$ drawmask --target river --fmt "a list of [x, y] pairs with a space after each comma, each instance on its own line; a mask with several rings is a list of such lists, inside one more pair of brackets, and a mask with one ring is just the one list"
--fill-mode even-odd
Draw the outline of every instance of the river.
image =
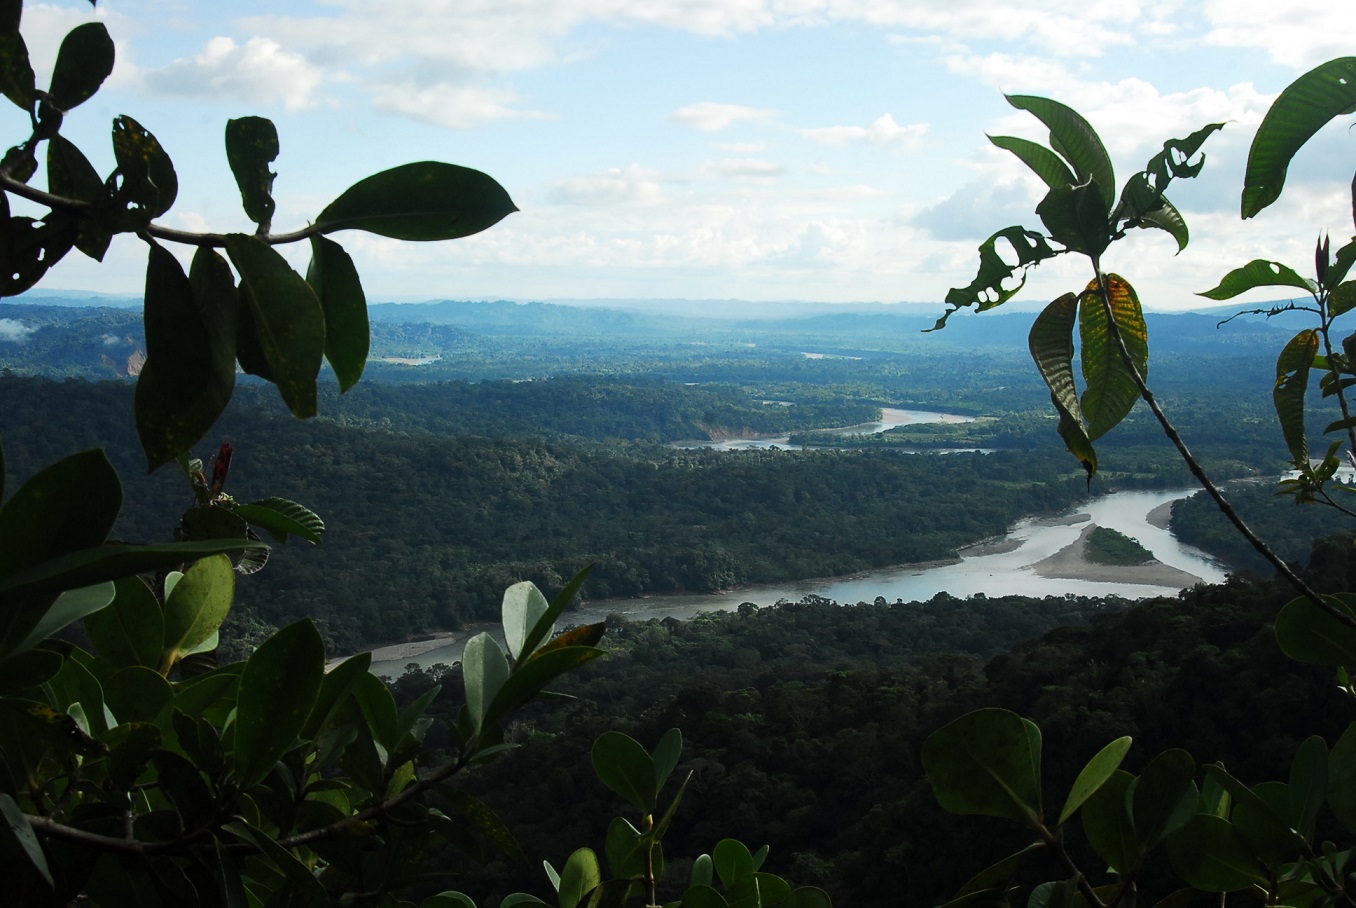
[[[1119, 596], [1130, 599], [1177, 594], [1178, 586], [1046, 577], [1035, 572], [1034, 565], [1073, 543], [1089, 522], [1118, 531], [1138, 540], [1161, 562], [1211, 584], [1223, 581], [1226, 572], [1203, 552], [1182, 544], [1167, 530], [1154, 525], [1148, 515], [1163, 504], [1192, 494], [1196, 489], [1181, 490], [1120, 492], [1097, 497], [1055, 518], [1028, 518], [1018, 521], [1002, 540], [963, 552], [959, 563], [939, 565], [907, 565], [871, 571], [859, 575], [744, 588], [723, 593], [596, 601], [568, 615], [569, 623], [597, 623], [613, 613], [634, 620], [670, 617], [686, 620], [703, 611], [730, 611], [747, 601], [763, 606], [816, 594], [849, 605], [882, 597], [889, 601], [925, 601], [940, 592], [962, 597], [976, 594], [1045, 596], [1056, 595]], [[429, 640], [425, 652], [417, 652], [419, 645], [384, 648], [374, 653], [373, 670], [379, 674], [399, 674], [410, 661], [425, 666], [459, 660], [462, 641], [443, 644]]]
[[[855, 435], [877, 434], [899, 426], [923, 423], [958, 423], [973, 422], [974, 418], [955, 414], [894, 408], [882, 408], [880, 421], [822, 431], [826, 433], [846, 436]], [[789, 435], [770, 436], [681, 442], [673, 443], [676, 448], [708, 448], [725, 451], [776, 448], [796, 450], [803, 446], [789, 444]]]

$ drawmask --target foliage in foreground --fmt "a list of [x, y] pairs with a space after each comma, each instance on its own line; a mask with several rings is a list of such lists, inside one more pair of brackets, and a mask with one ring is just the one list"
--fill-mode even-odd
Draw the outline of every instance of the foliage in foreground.
[[[1218, 762], [1199, 769], [1191, 753], [1172, 747], [1150, 758], [1138, 775], [1120, 769], [1132, 743], [1128, 735], [1107, 742], [1073, 780], [1056, 815], [1043, 801], [1042, 733], [1034, 723], [1009, 710], [989, 708], [963, 715], [931, 735], [922, 758], [938, 801], [950, 812], [1003, 818], [1023, 826], [1035, 841], [974, 876], [948, 905], [1010, 905], [1024, 889], [1017, 881], [1026, 863], [1047, 860], [1056, 877], [1034, 886], [1024, 898], [1032, 908], [1150, 903], [1176, 908], [1239, 892], [1267, 905], [1310, 906], [1356, 903], [1356, 722], [1331, 745], [1315, 734], [1295, 749], [1286, 779], [1247, 785]], [[1252, 534], [1194, 459], [1145, 383], [1149, 348], [1139, 301], [1127, 280], [1101, 271], [1102, 254], [1132, 226], [1165, 228], [1185, 247], [1187, 226], [1162, 192], [1173, 176], [1194, 176], [1205, 162], [1189, 160], [1218, 124], [1164, 145], [1164, 152], [1130, 180], [1116, 203], [1109, 160], [1093, 128], [1072, 110], [1044, 99], [1010, 98], [1011, 103], [1038, 116], [1051, 129], [1050, 148], [1022, 140], [994, 138], [1045, 179], [1050, 191], [1037, 209], [1050, 237], [1016, 227], [1001, 232], [982, 246], [980, 274], [970, 286], [952, 291], [951, 306], [996, 307], [1017, 291], [1002, 284], [1016, 272], [1068, 251], [1088, 257], [1095, 277], [1080, 295], [1068, 294], [1047, 306], [1031, 331], [1031, 353], [1049, 385], [1066, 445], [1092, 477], [1098, 466], [1092, 442], [1121, 421], [1138, 399], [1143, 399], [1220, 508], [1301, 594], [1280, 610], [1273, 627], [1282, 652], [1299, 662], [1334, 667], [1343, 692], [1356, 697], [1349, 672], [1356, 663], [1356, 593], [1317, 594]], [[1298, 476], [1286, 485], [1302, 504], [1322, 501], [1345, 515], [1354, 513], [1327, 491], [1339, 464], [1336, 442], [1316, 467], [1309, 462], [1303, 410], [1311, 369], [1321, 370], [1324, 394], [1335, 398], [1342, 415], [1326, 431], [1343, 432], [1356, 449], [1356, 421], [1350, 414], [1345, 392], [1356, 380], [1350, 349], [1337, 354], [1329, 338], [1334, 319], [1356, 307], [1356, 282], [1345, 280], [1356, 255], [1356, 238], [1332, 255], [1327, 239], [1318, 242], [1313, 282], [1281, 264], [1259, 260], [1230, 273], [1208, 296], [1221, 300], [1260, 286], [1297, 286], [1312, 295], [1319, 326], [1293, 337], [1278, 358], [1273, 399]], [[1278, 199], [1291, 157], [1329, 119], [1356, 109], [1356, 58], [1342, 58], [1308, 72], [1282, 93], [1264, 119], [1251, 148], [1241, 209], [1245, 219]], [[1171, 891], [1142, 886], [1164, 854], [1181, 888]], [[1081, 327], [1084, 392], [1079, 399], [1072, 370], [1074, 320]], [[1076, 817], [1101, 872], [1076, 859], [1071, 835]], [[1016, 267], [1001, 261], [993, 245], [1000, 238], [1012, 243], [1021, 258]]]

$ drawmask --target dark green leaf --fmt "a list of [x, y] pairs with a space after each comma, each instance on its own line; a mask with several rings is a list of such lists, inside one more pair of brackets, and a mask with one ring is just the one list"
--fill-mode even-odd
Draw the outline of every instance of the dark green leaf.
[[114, 44], [103, 24], [95, 22], [78, 25], [65, 36], [59, 49], [48, 94], [48, 100], [62, 111], [69, 111], [93, 95], [112, 72], [115, 54]]
[[1081, 809], [1081, 821], [1088, 841], [1100, 857], [1118, 874], [1124, 876], [1136, 863], [1137, 839], [1128, 803], [1132, 786], [1136, 781], [1134, 776], [1122, 770], [1116, 770], [1106, 780], [1101, 787], [1088, 798]]
[[943, 808], [953, 813], [997, 816], [1032, 823], [1039, 822], [1041, 811], [1039, 771], [1040, 761], [1038, 738], [1034, 741], [1027, 722], [1014, 713], [999, 709], [981, 709], [956, 719], [930, 736], [924, 744], [923, 763], [936, 797]]
[[69, 456], [42, 470], [27, 481], [0, 510], [0, 578], [8, 579], [44, 561], [101, 543], [112, 527], [121, 505], [121, 486], [116, 473], [102, 450], [91, 450]]
[[395, 748], [398, 742], [396, 738], [399, 724], [399, 716], [398, 709], [388, 686], [375, 676], [366, 672], [355, 678], [353, 690], [354, 696], [375, 741], [389, 752]]
[[528, 652], [535, 652], [541, 644], [545, 640], [553, 633], [557, 619], [567, 609], [595, 565], [589, 564], [579, 571], [553, 599], [547, 611], [540, 616], [523, 641], [522, 650]]
[[682, 747], [682, 735], [679, 728], [670, 728], [661, 738], [654, 750], [653, 756], [655, 771], [656, 792], [661, 791], [664, 787], [680, 759]]
[[325, 527], [321, 518], [304, 506], [287, 499], [273, 497], [235, 506], [233, 512], [255, 526], [262, 527], [280, 542], [285, 543], [289, 535], [294, 535], [314, 544], [320, 544]]
[[1189, 753], [1180, 749], [1170, 749], [1154, 756], [1135, 784], [1131, 803], [1133, 824], [1140, 854], [1145, 854], [1163, 838], [1185, 825], [1195, 811], [1200, 796], [1194, 783], [1195, 763]]
[[1052, 238], [1070, 250], [1094, 257], [1101, 255], [1111, 241], [1110, 213], [1099, 187], [1094, 183], [1077, 186], [1063, 186], [1050, 190], [1035, 209]]
[[[0, 593], [17, 599], [53, 595], [68, 589], [75, 589], [140, 573], [167, 569], [191, 560], [219, 553], [237, 554], [247, 546], [243, 543], [231, 540], [209, 540], [197, 542], [150, 545], [109, 545], [83, 549], [36, 564], [31, 568], [0, 579]], [[250, 542], [247, 547], [257, 547], [260, 543]]]
[[171, 160], [155, 137], [129, 116], [119, 116], [113, 120], [113, 146], [119, 173], [121, 177], [117, 196], [122, 202], [136, 206], [142, 219], [148, 221], [162, 215], [172, 207], [178, 188], [177, 178]]
[[154, 669], [159, 666], [164, 636], [161, 606], [155, 595], [140, 577], [128, 576], [115, 581], [116, 596], [108, 607], [85, 617], [84, 626], [100, 658], [116, 668], [137, 666]]
[[369, 177], [353, 185], [321, 213], [316, 222], [325, 234], [346, 229], [358, 229], [401, 240], [422, 241], [459, 238], [485, 230], [517, 209], [503, 188], [488, 175], [472, 169], [439, 162], [419, 162], [400, 166]]
[[1065, 823], [1082, 804], [1098, 790], [1119, 767], [1132, 742], [1132, 737], [1124, 736], [1108, 744], [1091, 759], [1080, 772], [1073, 785], [1059, 818], [1059, 824]]
[[8, 793], [0, 793], [0, 814], [3, 814], [5, 830], [11, 840], [16, 843], [28, 859], [50, 886], [54, 885], [45, 854], [27, 817]]
[[[1291, 658], [1304, 663], [1335, 666], [1356, 665], [1356, 629], [1318, 606], [1306, 597], [1299, 597], [1287, 604], [1278, 615], [1275, 624], [1275, 633], [1282, 651]], [[1356, 595], [1350, 594], [1323, 595], [1323, 600], [1340, 612], [1355, 618]]]
[[2, 658], [7, 658], [26, 652], [43, 640], [79, 620], [106, 607], [114, 598], [114, 585], [110, 581], [90, 586], [66, 591], [59, 595], [53, 604], [48, 607], [28, 634], [16, 647]]
[[195, 256], [192, 279], [185, 275], [176, 258], [157, 243], [150, 243], [145, 294], [145, 323], [148, 358], [137, 380], [136, 409], [138, 432], [152, 470], [183, 455], [209, 431], [230, 400], [234, 388], [235, 292], [223, 259], [205, 248]]
[[595, 740], [591, 754], [592, 764], [601, 781], [644, 814], [651, 814], [655, 811], [657, 798], [654, 761], [637, 741], [621, 732], [609, 731], [602, 734]]
[[1356, 722], [1349, 725], [1333, 747], [1328, 762], [1327, 801], [1334, 814], [1349, 832], [1356, 831]]
[[527, 859], [511, 832], [494, 812], [480, 800], [459, 789], [444, 784], [439, 789], [466, 819], [482, 834], [504, 854], [514, 861], [520, 863], [525, 863]]
[[323, 310], [310, 285], [288, 265], [281, 255], [257, 237], [232, 234], [227, 236], [226, 247], [232, 262], [241, 276], [242, 285], [248, 288], [246, 300], [260, 347], [273, 381], [293, 414], [301, 419], [316, 414], [316, 382], [324, 354], [326, 330]]
[[275, 203], [271, 195], [275, 175], [268, 166], [279, 154], [278, 136], [273, 123], [263, 117], [251, 116], [228, 120], [225, 132], [225, 141], [228, 162], [240, 190], [245, 213], [251, 220], [267, 229], [275, 210]]
[[1058, 102], [1035, 96], [1011, 95], [1006, 98], [1013, 107], [1030, 112], [1049, 128], [1051, 147], [1069, 162], [1080, 184], [1096, 183], [1105, 208], [1109, 210], [1115, 203], [1115, 178], [1110, 158], [1096, 132], [1084, 118], [1072, 109]]
[[37, 648], [6, 660], [0, 663], [0, 694], [9, 695], [35, 688], [47, 681], [59, 671], [63, 663], [62, 654], [41, 648]]
[[609, 825], [606, 837], [605, 853], [612, 876], [621, 878], [640, 877], [644, 875], [646, 867], [646, 855], [651, 844], [648, 838], [638, 831], [632, 824], [622, 817], [615, 817]]
[[817, 887], [807, 887], [795, 888], [780, 905], [784, 908], [831, 908], [832, 904], [830, 897], [825, 891]]
[[317, 698], [324, 672], [324, 645], [313, 624], [307, 619], [279, 631], [266, 641], [250, 656], [241, 675], [234, 738], [235, 775], [242, 788], [248, 788], [264, 778], [283, 754], [290, 748], [305, 725]]
[[1326, 743], [1322, 737], [1315, 735], [1305, 740], [1297, 751], [1292, 761], [1289, 784], [1293, 799], [1290, 815], [1295, 829], [1304, 838], [1312, 840], [1317, 817], [1327, 795], [1329, 756]]
[[1176, 241], [1179, 253], [1188, 245], [1190, 236], [1188, 228], [1183, 217], [1176, 207], [1164, 196], [1161, 207], [1146, 213], [1141, 218], [1140, 227], [1154, 227], [1168, 232]]
[[0, 274], [0, 296], [15, 296], [35, 286], [53, 265], [60, 261], [73, 246], [78, 236], [78, 223], [74, 216], [58, 211], [52, 211], [41, 222], [29, 217], [11, 217], [0, 222], [0, 263], [4, 269]]
[[1018, 138], [1005, 136], [988, 136], [991, 143], [1014, 154], [1052, 189], [1074, 186], [1078, 181], [1074, 174], [1058, 155], [1037, 143]]
[[1252, 289], [1263, 287], [1287, 286], [1300, 288], [1311, 295], [1317, 288], [1284, 264], [1268, 260], [1256, 259], [1241, 267], [1231, 271], [1222, 279], [1219, 285], [1211, 290], [1195, 294], [1215, 300], [1226, 300]]
[[1251, 144], [1245, 175], [1241, 206], [1242, 217], [1246, 219], [1255, 216], [1280, 196], [1291, 160], [1305, 142], [1334, 117], [1351, 112], [1356, 105], [1356, 57], [1343, 57], [1326, 62], [1301, 76], [1285, 89], [1269, 109]]
[[1305, 329], [1297, 334], [1283, 349], [1277, 361], [1273, 401], [1293, 463], [1299, 465], [1307, 465], [1309, 450], [1304, 418], [1304, 404], [1311, 367], [1319, 348], [1319, 335], [1316, 329]]
[[32, 111], [36, 98], [36, 86], [27, 48], [23, 38], [16, 30], [2, 48], [4, 53], [0, 57], [0, 73], [0, 89], [16, 106], [25, 111]]
[[[49, 138], [47, 152], [47, 168], [49, 191], [58, 196], [94, 203], [104, 199], [107, 193], [105, 182], [78, 148], [62, 136], [57, 135]], [[84, 254], [96, 260], [101, 261], [111, 241], [112, 232], [100, 215], [85, 213], [79, 219], [75, 246]]]
[[[996, 232], [979, 247], [980, 264], [975, 278], [967, 287], [949, 289], [945, 301], [950, 308], [940, 317], [932, 330], [942, 329], [950, 315], [959, 309], [973, 305], [981, 312], [999, 306], [1018, 293], [1024, 284], [1026, 271], [1032, 266], [1059, 254], [1048, 243], [1043, 235], [1019, 226], [1012, 226]], [[1017, 263], [1011, 264], [999, 253], [997, 245], [1001, 239], [1017, 255]], [[1023, 271], [1015, 286], [1004, 286], [1019, 270]]]
[[[1094, 279], [1079, 298], [1080, 310], [1081, 360], [1086, 389], [1082, 398], [1082, 414], [1087, 423], [1087, 436], [1090, 441], [1097, 439], [1120, 423], [1133, 407], [1140, 393], [1133, 371], [1125, 362], [1118, 347], [1112, 340], [1107, 310], [1097, 283]], [[1104, 275], [1112, 315], [1133, 364], [1141, 378], [1147, 378], [1148, 360], [1147, 329], [1139, 300], [1132, 286], [1118, 275]]]
[[262, 856], [286, 878], [288, 884], [283, 897], [276, 903], [291, 908], [328, 908], [332, 903], [323, 885], [310, 867], [300, 861], [294, 853], [278, 844], [276, 840], [265, 832], [241, 821], [235, 821], [222, 828], [228, 832], [258, 848]]
[[357, 270], [348, 254], [337, 243], [322, 236], [312, 236], [312, 258], [307, 277], [323, 308], [326, 327], [325, 355], [336, 375], [342, 393], [357, 384], [364, 369], [370, 346], [370, 330], [366, 301]]
[[1067, 293], [1049, 304], [1034, 321], [1029, 336], [1029, 350], [1051, 393], [1051, 399], [1060, 418], [1058, 430], [1068, 449], [1082, 463], [1090, 478], [1097, 470], [1097, 457], [1086, 429], [1073, 375], [1073, 330], [1078, 311], [1078, 298], [1071, 293]]
[[326, 671], [312, 714], [302, 732], [302, 736], [308, 739], [314, 739], [342, 703], [354, 689], [360, 677], [368, 673], [371, 662], [371, 652], [365, 652], [354, 655]]
[[1342, 315], [1356, 307], [1356, 280], [1343, 282], [1333, 289], [1329, 297], [1329, 309], [1332, 316]]
[[1195, 888], [1209, 892], [1224, 892], [1244, 889], [1267, 880], [1266, 872], [1252, 855], [1247, 843], [1229, 822], [1213, 815], [1198, 814], [1168, 839], [1168, 850], [1172, 866], [1183, 880]]
[[1046, 847], [1044, 843], [1036, 842], [1016, 853], [1005, 858], [977, 874], [964, 884], [956, 893], [958, 898], [976, 893], [989, 891], [1004, 892], [1010, 887], [1028, 857], [1040, 852]]
[[744, 879], [753, 875], [755, 871], [753, 856], [746, 845], [736, 839], [726, 838], [717, 843], [712, 855], [717, 875], [727, 892]]
[[120, 724], [139, 722], [153, 722], [172, 701], [174, 694], [170, 684], [155, 670], [141, 666], [135, 665], [118, 670], [105, 685], [105, 701], [109, 709]]

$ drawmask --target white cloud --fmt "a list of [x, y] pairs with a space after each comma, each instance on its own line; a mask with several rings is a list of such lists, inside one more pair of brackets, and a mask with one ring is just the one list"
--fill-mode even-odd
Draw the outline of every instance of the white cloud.
[[633, 165], [626, 168], [614, 168], [599, 174], [583, 175], [556, 182], [551, 188], [550, 199], [557, 204], [595, 206], [605, 206], [629, 204], [653, 205], [663, 201], [665, 196], [660, 175], [656, 172]]
[[782, 166], [766, 160], [754, 158], [743, 158], [704, 162], [699, 170], [703, 176], [733, 177], [743, 179], [767, 179], [780, 175], [785, 171]]
[[23, 342], [35, 329], [24, 325], [20, 320], [7, 318], [0, 318], [0, 341]]
[[724, 130], [735, 123], [744, 121], [763, 122], [773, 119], [778, 115], [776, 111], [740, 105], [711, 102], [701, 102], [681, 108], [668, 116], [669, 120], [700, 131], [711, 132]]
[[518, 97], [514, 92], [443, 83], [428, 84], [405, 82], [381, 87], [375, 94], [374, 105], [381, 110], [407, 115], [416, 119], [455, 129], [471, 129], [490, 121], [527, 118], [548, 119], [548, 114], [515, 107]]
[[164, 94], [191, 95], [224, 95], [257, 104], [281, 101], [289, 111], [317, 105], [316, 92], [325, 80], [323, 72], [297, 53], [285, 50], [276, 40], [264, 37], [251, 37], [243, 45], [228, 37], [218, 36], [209, 40], [200, 52], [189, 58], [181, 58], [162, 68], [144, 70], [143, 79], [152, 90]]
[[1300, 70], [1307, 70], [1326, 60], [1349, 54], [1356, 45], [1356, 16], [1343, 4], [1334, 4], [1320, 0], [1287, 0], [1283, 3], [1265, 0], [1208, 0], [1202, 6], [1203, 13], [1213, 26], [1205, 38], [1206, 43], [1226, 47], [1258, 48], [1264, 50], [1272, 61]]
[[862, 143], [905, 150], [916, 149], [929, 129], [928, 124], [898, 124], [890, 113], [878, 117], [870, 126], [837, 126], [818, 128], [807, 128], [799, 130], [802, 135], [815, 141], [833, 145], [841, 145], [853, 143]]

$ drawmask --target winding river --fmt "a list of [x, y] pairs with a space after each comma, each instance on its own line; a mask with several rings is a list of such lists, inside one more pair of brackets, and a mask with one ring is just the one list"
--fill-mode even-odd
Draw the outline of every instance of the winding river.
[[[1194, 493], [1195, 489], [1121, 492], [1095, 498], [1056, 518], [1029, 518], [1018, 521], [1004, 538], [962, 552], [960, 560], [953, 564], [907, 565], [871, 571], [859, 575], [744, 588], [723, 593], [596, 601], [569, 615], [570, 623], [600, 622], [612, 613], [636, 620], [670, 617], [685, 620], [702, 611], [733, 610], [746, 601], [764, 606], [814, 595], [849, 604], [883, 598], [889, 601], [925, 601], [940, 592], [962, 597], [981, 593], [991, 595], [1059, 595], [1119, 596], [1131, 599], [1177, 594], [1179, 586], [1042, 576], [1034, 566], [1074, 543], [1089, 523], [1113, 529], [1138, 540], [1162, 563], [1212, 584], [1224, 580], [1225, 571], [1201, 551], [1179, 543], [1169, 531], [1156, 525], [1149, 515], [1162, 505]], [[463, 637], [456, 641], [431, 641], [386, 647], [374, 652], [373, 670], [380, 674], [398, 675], [411, 661], [426, 666], [459, 660]]]
[[[895, 408], [882, 408], [880, 421], [826, 430], [826, 434], [835, 434], [843, 436], [877, 434], [899, 426], [923, 423], [962, 423], [975, 421], [972, 417], [932, 411], [924, 411]], [[789, 435], [769, 436], [745, 438], [678, 442], [673, 447], [684, 448], [708, 448], [725, 451], [776, 448], [796, 450], [803, 446], [789, 444]]]

